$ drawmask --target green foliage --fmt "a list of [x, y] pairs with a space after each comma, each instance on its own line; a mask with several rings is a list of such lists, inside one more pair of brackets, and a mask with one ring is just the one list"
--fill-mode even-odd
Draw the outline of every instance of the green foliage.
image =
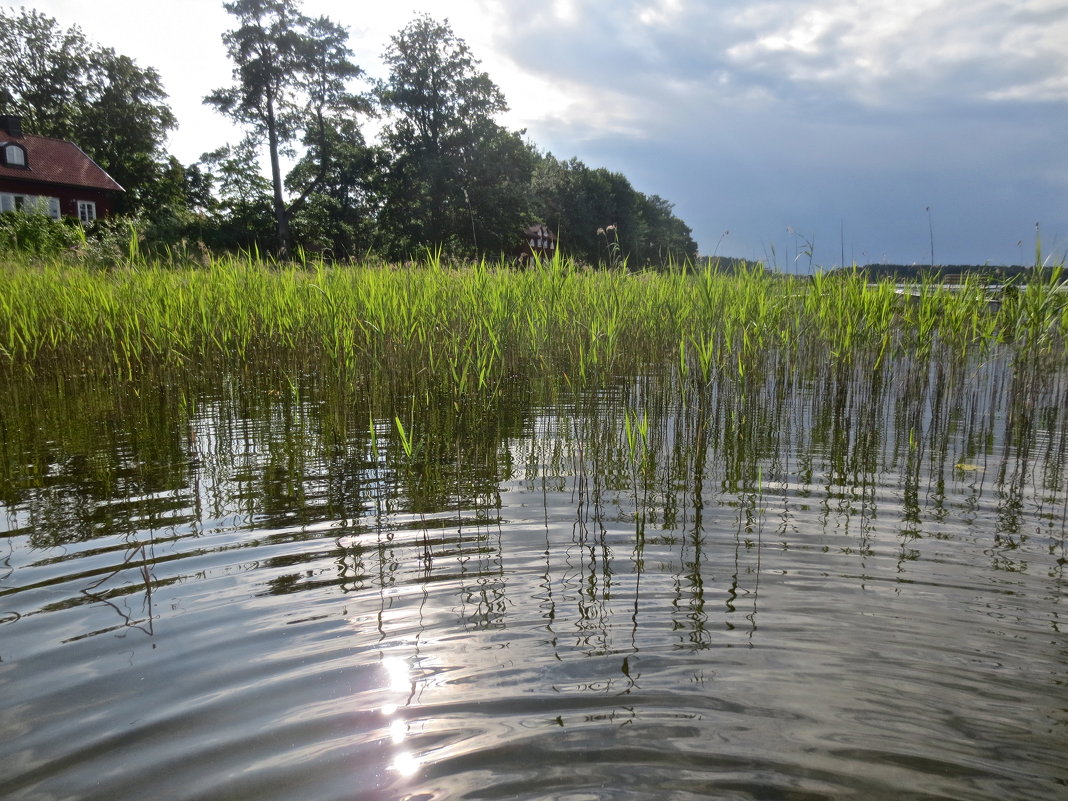
[[[323, 129], [321, 142], [312, 145], [287, 177], [286, 184], [291, 191], [302, 193], [302, 202], [294, 205], [292, 223], [294, 239], [305, 250], [325, 254], [338, 259], [351, 259], [362, 255], [377, 244], [376, 220], [381, 204], [380, 182], [381, 164], [385, 156], [380, 149], [367, 145], [358, 127], [352, 120], [339, 120]], [[313, 185], [314, 191], [306, 191]]]
[[[204, 154], [198, 163], [185, 166], [166, 154], [162, 142], [175, 123], [156, 71], [88, 41], [77, 27], [65, 29], [55, 20], [36, 11], [0, 9], [0, 110], [22, 116], [26, 131], [75, 141], [128, 190], [118, 211], [134, 221], [141, 252], [171, 259], [180, 253], [201, 260], [203, 246], [215, 251], [304, 252], [341, 260], [357, 259], [372, 251], [401, 261], [430, 248], [449, 260], [514, 257], [522, 229], [541, 221], [560, 234], [562, 246], [578, 262], [637, 268], [681, 263], [696, 256], [696, 245], [666, 199], [636, 192], [623, 175], [540, 154], [520, 133], [504, 129], [494, 118], [508, 107], [501, 92], [448, 23], [419, 15], [393, 37], [384, 56], [389, 73], [374, 94], [388, 118], [379, 143], [365, 141], [358, 122], [372, 110], [372, 99], [351, 89], [363, 72], [352, 62], [345, 29], [328, 18], [304, 15], [299, 0], [234, 0], [223, 4], [237, 24], [222, 37], [233, 63], [233, 83], [211, 93], [204, 101], [246, 129], [245, 138]], [[122, 259], [125, 224], [92, 226], [87, 254], [98, 260]], [[270, 161], [270, 178], [261, 176], [260, 155], [265, 147]], [[282, 158], [300, 156], [283, 179]], [[614, 226], [611, 246], [595, 232]]]
[[516, 246], [517, 235], [535, 219], [530, 196], [530, 183], [536, 158], [535, 150], [517, 133], [508, 131], [488, 119], [475, 126], [470, 156], [464, 156], [463, 167], [458, 176], [464, 204], [456, 207], [457, 215], [451, 222], [458, 236], [466, 242], [466, 232], [470, 230], [471, 252], [490, 256], [511, 255]]
[[55, 19], [35, 10], [0, 8], [0, 67], [5, 77], [0, 86], [0, 105], [6, 112], [22, 115], [25, 130], [66, 139], [73, 136], [83, 105], [78, 79], [88, 61], [91, 46], [77, 26], [64, 30]]
[[402, 258], [423, 245], [444, 246], [452, 253], [471, 253], [501, 245], [504, 230], [516, 235], [526, 217], [522, 205], [532, 159], [519, 137], [504, 130], [493, 121], [493, 116], [507, 109], [503, 95], [486, 73], [480, 70], [466, 43], [456, 36], [447, 22], [438, 22], [425, 15], [416, 18], [393, 37], [384, 57], [390, 77], [378, 87], [379, 101], [392, 118], [382, 137], [389, 158], [384, 189], [382, 224], [389, 233], [385, 251]]
[[[27, 257], [35, 261], [110, 267], [140, 264], [148, 256], [162, 258], [175, 256], [174, 248], [159, 245], [165, 236], [177, 236], [172, 233], [162, 234], [157, 226], [180, 223], [166, 218], [148, 221], [126, 216], [114, 216], [98, 219], [85, 226], [72, 218], [53, 219], [45, 214], [17, 212], [0, 213], [0, 255], [16, 262]], [[181, 259], [188, 263], [194, 258], [187, 254]], [[178, 237], [175, 242], [183, 241]]]
[[45, 214], [14, 212], [5, 212], [0, 215], [0, 254], [9, 255], [22, 255], [51, 258], [62, 256], [79, 249], [85, 244], [85, 235], [79, 223], [70, 219], [55, 220]]
[[11, 363], [33, 369], [56, 366], [128, 371], [135, 365], [250, 358], [257, 353], [287, 353], [299, 361], [328, 359], [350, 372], [355, 380], [384, 382], [392, 394], [442, 393], [456, 402], [471, 391], [492, 394], [517, 376], [564, 375], [570, 386], [602, 386], [619, 375], [674, 370], [697, 395], [719, 377], [741, 384], [762, 380], [767, 365], [825, 363], [844, 371], [875, 368], [893, 361], [935, 357], [947, 368], [1007, 347], [1028, 370], [1039, 371], [1061, 363], [1068, 352], [1068, 298], [1062, 271], [993, 299], [975, 282], [953, 292], [935, 283], [923, 285], [917, 297], [897, 295], [893, 282], [871, 284], [859, 273], [799, 280], [756, 270], [725, 274], [713, 270], [650, 272], [582, 269], [562, 258], [522, 271], [480, 263], [460, 270], [444, 266], [437, 251], [427, 253], [425, 262], [404, 269], [373, 263], [335, 268], [309, 257], [299, 266], [260, 261], [250, 256], [216, 259], [199, 268], [182, 261], [155, 261], [143, 252], [133, 229], [113, 221], [109, 270], [67, 259], [29, 268], [15, 258], [0, 273], [0, 350]]
[[200, 238], [213, 248], [223, 250], [250, 249], [257, 246], [269, 251], [268, 245], [276, 240], [277, 229], [273, 222], [271, 184], [260, 172], [257, 163], [256, 142], [251, 138], [247, 137], [236, 145], [228, 145], [202, 156], [196, 170], [190, 173], [200, 183], [204, 198], [200, 213]]
[[697, 248], [689, 228], [672, 213], [672, 204], [657, 195], [647, 196], [635, 190], [624, 176], [602, 168], [592, 169], [576, 159], [560, 162], [549, 153], [538, 158], [531, 181], [532, 212], [560, 235], [561, 245], [573, 258], [586, 263], [613, 267], [625, 263], [633, 267], [664, 266], [697, 258]]
[[385, 139], [399, 150], [419, 149], [433, 156], [445, 156], [455, 152], [470, 138], [472, 125], [508, 109], [503, 96], [486, 73], [478, 70], [478, 63], [463, 40], [455, 36], [448, 22], [438, 22], [425, 15], [415, 19], [391, 39], [391, 43], [383, 58], [390, 72], [388, 80], [379, 87], [378, 93], [385, 110], [399, 114]]

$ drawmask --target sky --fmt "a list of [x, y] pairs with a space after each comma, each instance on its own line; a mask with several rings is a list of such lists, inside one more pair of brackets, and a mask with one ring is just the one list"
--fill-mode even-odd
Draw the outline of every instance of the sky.
[[[851, 263], [932, 263], [943, 264], [1031, 264], [1039, 231], [1044, 255], [1062, 261], [1068, 248], [1068, 0], [453, 0], [358, 3], [347, 0], [302, 0], [304, 13], [329, 16], [349, 29], [353, 59], [370, 77], [384, 78], [381, 56], [391, 37], [420, 12], [450, 23], [505, 94], [511, 109], [498, 121], [525, 133], [542, 151], [625, 174], [637, 190], [666, 198], [692, 230], [702, 254], [758, 259], [781, 270], [799, 272]], [[169, 150], [186, 164], [242, 135], [231, 123], [201, 103], [203, 96], [233, 80], [220, 35], [235, 23], [218, 0], [25, 0], [25, 5], [82, 29], [90, 39], [158, 70], [180, 125], [169, 140]]]

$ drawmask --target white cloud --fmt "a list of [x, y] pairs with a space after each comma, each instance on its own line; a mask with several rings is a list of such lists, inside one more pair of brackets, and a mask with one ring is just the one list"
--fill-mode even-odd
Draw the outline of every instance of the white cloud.
[[563, 24], [573, 23], [577, 17], [577, 12], [575, 0], [552, 0], [552, 6], [553, 16], [556, 21]]
[[[1019, 101], [1068, 102], [1068, 47], [1068, 4], [1062, 0], [1024, 0], [1010, 4], [996, 0], [867, 0], [844, 0], [700, 3], [677, 0], [570, 3], [567, 15], [550, 17], [536, 12], [537, 1], [508, 2], [510, 24], [499, 29], [495, 47], [512, 55], [518, 68], [572, 85], [602, 85], [608, 77], [623, 95], [655, 97], [668, 82], [700, 95], [727, 92], [723, 100], [735, 100], [732, 89], [778, 101], [800, 96], [834, 106], [846, 102], [862, 107], [884, 107], [909, 112], [947, 102]], [[672, 101], [685, 103], [685, 95], [668, 94]]]
[[685, 10], [682, 0], [658, 0], [639, 10], [637, 16], [640, 22], [645, 25], [660, 26], [668, 25], [678, 20]]
[[864, 104], [910, 106], [922, 101], [999, 99], [1068, 101], [1068, 92], [1059, 78], [1068, 72], [1068, 53], [1062, 43], [1068, 40], [1068, 3], [1045, 0], [1025, 0], [1011, 4], [992, 0], [915, 0], [911, 2], [839, 2], [791, 4], [769, 2], [742, 12], [733, 19], [735, 43], [726, 51], [736, 69], [749, 71], [770, 81], [785, 75], [793, 85], [821, 85]]

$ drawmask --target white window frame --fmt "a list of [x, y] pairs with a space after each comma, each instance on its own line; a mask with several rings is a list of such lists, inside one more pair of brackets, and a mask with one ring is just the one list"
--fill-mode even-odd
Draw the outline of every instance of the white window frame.
[[78, 218], [84, 225], [97, 219], [96, 201], [91, 201], [77, 200]]
[[30, 195], [18, 193], [0, 193], [0, 212], [13, 211], [20, 211], [26, 213], [42, 213], [58, 220], [61, 216], [60, 202], [59, 198], [47, 196]]

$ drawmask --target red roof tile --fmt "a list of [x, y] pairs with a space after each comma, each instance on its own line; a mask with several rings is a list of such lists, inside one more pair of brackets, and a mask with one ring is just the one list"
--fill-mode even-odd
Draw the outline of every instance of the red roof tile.
[[27, 169], [0, 164], [0, 177], [15, 179], [93, 188], [120, 192], [124, 189], [74, 143], [30, 134], [14, 137], [0, 130], [0, 144], [15, 143], [23, 146], [26, 152]]

